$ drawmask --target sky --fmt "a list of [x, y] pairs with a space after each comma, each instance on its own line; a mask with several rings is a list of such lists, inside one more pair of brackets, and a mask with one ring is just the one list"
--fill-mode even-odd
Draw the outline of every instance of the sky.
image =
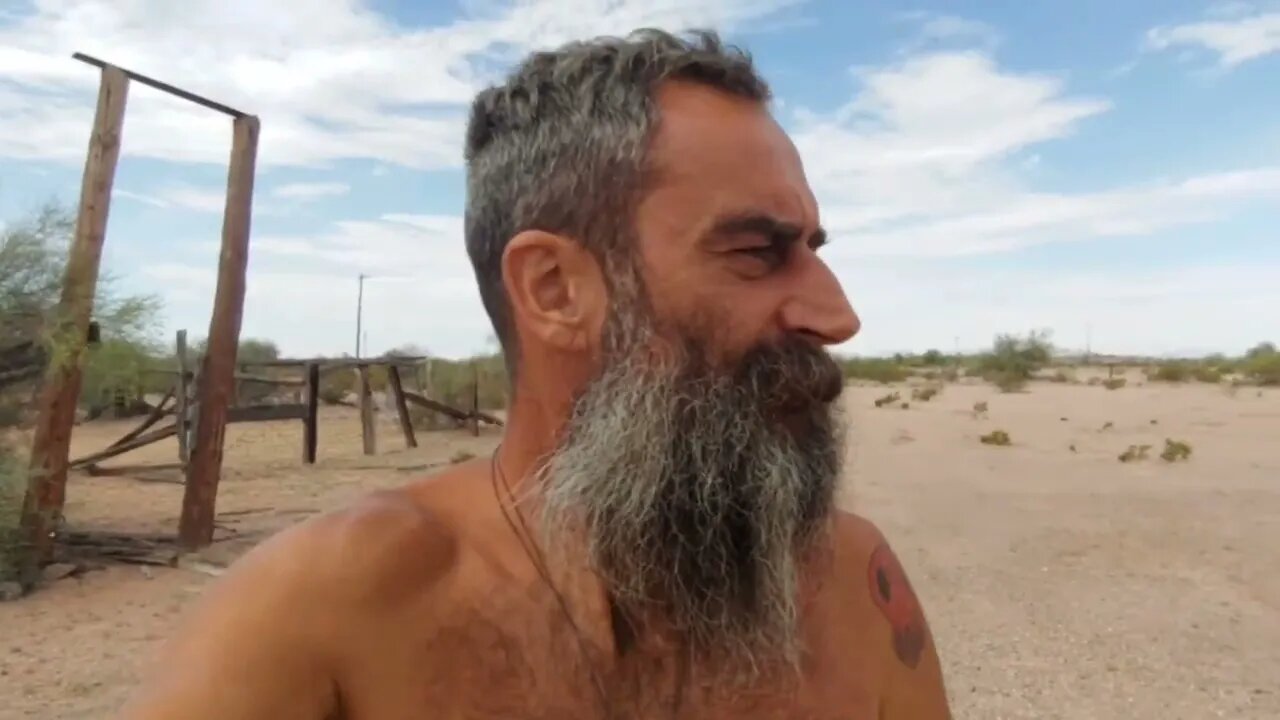
[[[256, 114], [262, 122], [243, 336], [273, 338], [289, 356], [354, 352], [357, 275], [364, 272], [366, 351], [374, 353], [411, 343], [452, 358], [493, 349], [462, 239], [463, 141], [468, 101], [530, 51], [601, 34], [621, 35], [637, 27], [712, 28], [751, 53], [775, 92], [774, 111], [799, 149], [832, 242], [823, 252], [863, 320], [863, 331], [839, 351], [861, 355], [988, 346], [995, 333], [1048, 329], [1063, 348], [1137, 354], [1239, 353], [1262, 340], [1280, 340], [1280, 2], [954, 0], [911, 4], [887, 0], [36, 0], [0, 0], [0, 223], [15, 223], [47, 201], [77, 202], [100, 73], [70, 58], [78, 50]], [[231, 133], [231, 119], [134, 83], [130, 90], [103, 261], [121, 291], [157, 294], [164, 302], [162, 338], [181, 328], [203, 337], [212, 305]]]

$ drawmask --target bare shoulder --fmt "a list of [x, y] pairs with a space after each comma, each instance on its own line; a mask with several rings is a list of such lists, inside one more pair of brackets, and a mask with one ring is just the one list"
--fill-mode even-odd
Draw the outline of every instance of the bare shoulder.
[[303, 718], [329, 717], [335, 709], [338, 676], [348, 661], [352, 637], [426, 593], [452, 570], [457, 551], [456, 535], [449, 522], [422, 502], [421, 491], [414, 487], [372, 494], [344, 509], [310, 519], [275, 535], [246, 554], [202, 596], [168, 639], [123, 716], [132, 720], [175, 717]]
[[835, 559], [846, 580], [840, 583], [842, 591], [851, 594], [854, 623], [872, 640], [871, 651], [877, 654], [887, 678], [881, 716], [887, 720], [940, 720], [950, 717], [938, 652], [924, 609], [906, 570], [883, 532], [870, 520], [851, 513], [838, 512], [834, 526]]

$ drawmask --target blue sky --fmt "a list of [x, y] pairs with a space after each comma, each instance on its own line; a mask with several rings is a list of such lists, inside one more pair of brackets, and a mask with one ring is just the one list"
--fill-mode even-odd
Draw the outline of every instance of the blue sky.
[[[619, 34], [638, 26], [713, 27], [752, 52], [778, 96], [775, 111], [799, 146], [833, 240], [826, 255], [864, 321], [864, 332], [841, 350], [861, 354], [986, 345], [997, 332], [1050, 328], [1060, 346], [1081, 347], [1090, 333], [1095, 350], [1145, 353], [1236, 352], [1280, 336], [1280, 2], [1080, 1], [1070, 3], [751, 0], [571, 0], [555, 1], [258, 0], [0, 0], [0, 222], [14, 222], [49, 198], [75, 202], [94, 105], [97, 71], [69, 59], [77, 49], [259, 114], [262, 129], [244, 335], [275, 338], [290, 355], [352, 351], [356, 274], [367, 271], [365, 325], [372, 352], [411, 342], [448, 357], [485, 350], [490, 334], [463, 251], [461, 141], [468, 99], [527, 51], [598, 33]], [[134, 84], [130, 95], [104, 263], [125, 290], [157, 293], [165, 301], [164, 336], [181, 327], [203, 336], [211, 303], [230, 134], [230, 120]]]

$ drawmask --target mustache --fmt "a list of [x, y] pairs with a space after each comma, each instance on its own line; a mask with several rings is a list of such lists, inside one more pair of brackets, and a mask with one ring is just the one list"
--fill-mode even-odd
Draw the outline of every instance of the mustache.
[[843, 393], [844, 383], [843, 373], [837, 362], [823, 347], [804, 337], [791, 335], [779, 340], [754, 346], [741, 357], [733, 374], [735, 383], [770, 408], [783, 411], [792, 411], [827, 405], [835, 401]]

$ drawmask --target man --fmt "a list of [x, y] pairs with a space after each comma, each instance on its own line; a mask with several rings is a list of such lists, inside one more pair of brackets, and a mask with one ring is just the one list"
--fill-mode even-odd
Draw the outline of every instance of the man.
[[818, 251], [825, 239], [798, 154], [767, 108], [769, 90], [746, 57], [707, 33], [689, 39], [649, 31], [533, 54], [504, 83], [477, 96], [468, 129], [466, 239], [483, 301], [502, 343], [513, 383], [507, 433], [495, 454], [288, 530], [251, 552], [216, 586], [170, 644], [159, 669], [124, 714], [130, 719], [513, 718], [869, 718], [931, 720], [949, 717], [938, 657], [910, 583], [880, 533], [868, 522], [833, 508], [842, 453], [836, 403], [843, 379], [824, 347], [853, 337], [859, 321]]

